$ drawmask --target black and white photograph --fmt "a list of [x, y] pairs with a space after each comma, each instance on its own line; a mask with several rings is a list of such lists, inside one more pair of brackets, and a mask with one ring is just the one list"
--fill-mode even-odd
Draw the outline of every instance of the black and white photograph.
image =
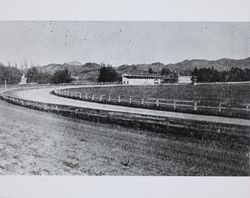
[[0, 198], [128, 198], [170, 198], [248, 198], [250, 194], [250, 14], [250, 0], [82, 0], [0, 0]]
[[22, 175], [135, 176], [250, 176], [249, 130], [250, 124], [250, 22], [191, 22], [107, 21], [0, 21], [0, 28], [0, 127], [0, 175]]

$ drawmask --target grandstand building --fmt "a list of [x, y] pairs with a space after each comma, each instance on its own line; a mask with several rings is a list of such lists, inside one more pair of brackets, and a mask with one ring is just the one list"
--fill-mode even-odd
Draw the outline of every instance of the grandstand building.
[[132, 85], [149, 85], [160, 84], [162, 79], [163, 79], [163, 76], [159, 76], [145, 75], [131, 75], [125, 74], [123, 75], [122, 76], [122, 82], [123, 84]]
[[164, 76], [148, 75], [133, 75], [123, 74], [122, 77], [122, 84], [131, 85], [153, 85], [158, 84], [175, 83], [186, 84], [190, 84], [192, 83], [191, 78], [191, 76], [182, 76], [178, 74], [172, 73], [169, 74]]

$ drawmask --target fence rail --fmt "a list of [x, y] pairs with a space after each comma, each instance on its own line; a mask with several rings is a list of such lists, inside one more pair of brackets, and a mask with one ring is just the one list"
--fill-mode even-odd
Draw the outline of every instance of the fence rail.
[[174, 107], [174, 108], [179, 106], [184, 107], [189, 107], [190, 109], [197, 110], [200, 108], [215, 109], [220, 112], [224, 109], [225, 110], [233, 110], [246, 111], [250, 111], [250, 103], [245, 103], [237, 104], [241, 107], [229, 107], [228, 108], [227, 103], [221, 102], [219, 102], [218, 106], [201, 105], [203, 101], [199, 100], [181, 100], [175, 99], [153, 98], [141, 98], [132, 96], [128, 97], [121, 95], [100, 95], [92, 94], [77, 92], [68, 91], [57, 89], [56, 88], [55, 93], [55, 94], [63, 96], [67, 96], [82, 99], [104, 102], [104, 101], [111, 102], [123, 102], [133, 104], [133, 103], [145, 105], [153, 105], [151, 104], [158, 106], [170, 106]]
[[[154, 130], [158, 131], [166, 131], [176, 129], [187, 132], [194, 131], [204, 134], [225, 135], [231, 135], [250, 139], [249, 126], [245, 125], [230, 124], [216, 123], [205, 121], [199, 121], [176, 118], [161, 117], [135, 114], [126, 113], [92, 109], [62, 105], [40, 102], [32, 101], [23, 99], [1, 92], [0, 97], [1, 98], [11, 103], [22, 106], [43, 111], [45, 111], [63, 115], [66, 116], [71, 116], [92, 121], [97, 121], [106, 123], [108, 122], [116, 124], [125, 126], [138, 127], [146, 129]], [[80, 97], [83, 97], [87, 95], [77, 93], [71, 94], [65, 92], [65, 94], [72, 95]], [[95, 98], [100, 100], [101, 96]]]
[[218, 115], [230, 116], [231, 117], [250, 118], [250, 103], [236, 103], [238, 104], [227, 102], [219, 101], [195, 100], [182, 100], [176, 99], [154, 98], [142, 98], [135, 96], [113, 95], [101, 95], [79, 92], [72, 91], [61, 89], [55, 89], [54, 92], [57, 95], [81, 100], [97, 102], [104, 103], [120, 105], [141, 107], [144, 108], [149, 108], [163, 110], [174, 110], [178, 111], [203, 113], [207, 114]]
[[[160, 128], [165, 131], [165, 130], [173, 128], [177, 128], [187, 130], [194, 130], [205, 133], [233, 135], [250, 138], [249, 128], [248, 126], [244, 126], [232, 124], [215, 123], [203, 121], [193, 121], [184, 119], [174, 118], [166, 118], [154, 116], [140, 115], [132, 115], [128, 113], [115, 112], [103, 111], [72, 106], [62, 105], [26, 100], [11, 96], [4, 93], [0, 93], [0, 97], [5, 100], [14, 104], [35, 109], [45, 111], [51, 112], [64, 115], [68, 115], [81, 118], [88, 119], [92, 121], [109, 122], [119, 124], [124, 123], [125, 126], [132, 126], [136, 123], [142, 124], [142, 128], [151, 126], [158, 126], [154, 129], [158, 130], [160, 126]], [[131, 124], [126, 124], [128, 121]]]

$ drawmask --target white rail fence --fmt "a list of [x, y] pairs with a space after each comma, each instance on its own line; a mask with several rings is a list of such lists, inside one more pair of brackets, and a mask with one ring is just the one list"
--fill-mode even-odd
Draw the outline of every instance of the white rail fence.
[[[64, 105], [53, 104], [41, 102], [37, 102], [23, 99], [12, 96], [2, 93], [0, 93], [0, 97], [5, 100], [18, 105], [44, 111], [48, 111], [56, 113], [70, 113], [73, 115], [80, 115], [101, 117], [101, 121], [102, 119], [108, 117], [116, 119], [114, 120], [120, 119], [126, 121], [130, 120], [134, 122], [136, 121], [155, 124], [158, 124], [170, 127], [183, 128], [193, 130], [201, 130], [204, 132], [210, 132], [223, 133], [242, 136], [243, 137], [249, 137], [249, 127], [246, 125], [241, 125], [243, 126], [232, 124], [214, 123], [210, 122], [185, 120], [176, 118], [166, 118], [147, 116], [143, 115], [139, 116], [131, 117], [131, 115], [125, 114], [118, 112], [113, 112], [111, 113], [103, 111], [100, 115], [100, 112], [93, 109], [93, 110], [88, 109], [79, 107], [75, 107]], [[71, 96], [73, 95], [71, 92]], [[97, 97], [94, 98], [97, 99]]]
[[181, 100], [175, 99], [153, 98], [144, 98], [132, 96], [128, 97], [129, 96], [115, 95], [101, 95], [93, 94], [78, 92], [56, 89], [55, 94], [66, 97], [70, 97], [82, 100], [86, 100], [96, 102], [101, 102], [106, 103], [104, 102], [120, 104], [119, 103], [123, 104], [134, 105], [133, 104], [147, 107], [154, 106], [161, 108], [159, 107], [169, 107], [175, 109], [187, 109], [195, 111], [202, 110], [211, 110], [219, 112], [230, 110], [231, 111], [239, 111], [243, 112], [250, 113], [250, 103], [241, 103], [236, 106], [231, 106], [230, 104], [229, 106], [227, 102], [218, 102], [217, 106], [207, 105], [201, 100]]

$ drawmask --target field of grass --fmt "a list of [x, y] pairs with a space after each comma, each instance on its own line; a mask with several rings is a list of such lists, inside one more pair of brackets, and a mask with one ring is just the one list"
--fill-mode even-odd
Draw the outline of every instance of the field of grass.
[[195, 85], [170, 85], [148, 86], [135, 86], [113, 87], [104, 87], [92, 88], [72, 89], [70, 90], [85, 93], [100, 95], [112, 95], [132, 97], [151, 98], [178, 99], [176, 100], [218, 100], [222, 101], [231, 100], [236, 101], [240, 103], [250, 102], [250, 83], [243, 83], [239, 84], [202, 84], [194, 86]]
[[[85, 95], [88, 94], [88, 100], [92, 100], [91, 97], [95, 94], [95, 101], [100, 102], [100, 97], [102, 94], [102, 102], [120, 105], [136, 107], [149, 108], [161, 110], [176, 111], [191, 113], [194, 113], [210, 115], [217, 115], [250, 119], [250, 115], [249, 111], [243, 109], [250, 107], [250, 83], [228, 84], [221, 84], [200, 84], [195, 86], [193, 85], [168, 85], [146, 86], [125, 86], [85, 88], [79, 88], [67, 90], [72, 93], [78, 92], [82, 94], [82, 99], [85, 99]], [[172, 104], [174, 99], [176, 102], [176, 107]], [[198, 108], [194, 109], [195, 101], [197, 104]], [[223, 110], [219, 110], [219, 106], [222, 106]], [[160, 104], [155, 103], [159, 99]], [[118, 98], [120, 98], [120, 102], [118, 102]]]
[[[164, 133], [159, 133], [137, 129], [125, 128], [120, 126], [109, 124], [104, 124], [60, 116], [25, 108], [0, 101], [0, 122], [1, 126], [0, 133], [0, 145], [1, 151], [0, 174], [5, 174], [9, 175], [18, 174], [47, 175], [176, 175], [222, 175], [249, 175], [249, 145], [232, 146], [238, 141], [224, 139], [221, 141], [191, 136], [180, 135], [180, 131], [176, 130], [175, 133], [169, 133], [167, 128]], [[192, 130], [188, 133], [192, 135]]]

